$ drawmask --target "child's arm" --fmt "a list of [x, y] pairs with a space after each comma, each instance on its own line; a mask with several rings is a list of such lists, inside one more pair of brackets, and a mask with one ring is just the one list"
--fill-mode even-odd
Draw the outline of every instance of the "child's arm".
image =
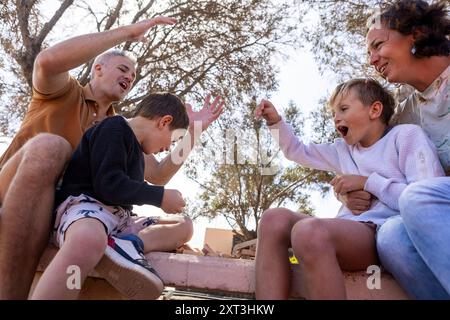
[[401, 194], [407, 186], [409, 184], [422, 179], [443, 176], [445, 176], [444, 172], [438, 158], [437, 153], [435, 148], [421, 128], [415, 125], [403, 125], [402, 131], [398, 135], [396, 142], [396, 147], [398, 151], [399, 166], [405, 177], [407, 182], [400, 181], [388, 177], [384, 177], [376, 173], [372, 173], [368, 178], [366, 183], [364, 189], [375, 196], [382, 202], [391, 208], [399, 210], [398, 200]]
[[273, 137], [278, 143], [282, 151], [286, 158], [303, 166], [326, 171], [341, 172], [341, 168], [338, 154], [335, 143], [331, 144], [315, 144], [311, 143], [306, 145], [294, 134], [291, 126], [284, 122], [271, 102], [263, 99], [255, 111], [255, 116], [259, 118], [263, 117], [267, 122], [268, 125], [272, 124], [269, 129]]
[[224, 107], [224, 100], [220, 97], [216, 97], [211, 103], [210, 99], [211, 97], [209, 94], [206, 98], [202, 109], [198, 111], [193, 111], [191, 105], [186, 103], [186, 106], [190, 122], [188, 132], [171, 152], [171, 153], [164, 158], [159, 163], [153, 155], [145, 155], [145, 179], [153, 184], [164, 185], [175, 175], [184, 163], [203, 131], [207, 129], [211, 123], [218, 119], [218, 117], [222, 114]]

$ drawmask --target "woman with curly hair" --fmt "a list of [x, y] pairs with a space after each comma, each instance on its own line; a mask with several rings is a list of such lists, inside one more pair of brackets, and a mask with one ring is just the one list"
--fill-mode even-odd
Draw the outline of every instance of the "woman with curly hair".
[[[430, 3], [420, 0], [399, 0], [377, 15], [370, 18], [368, 22], [369, 29], [366, 40], [370, 62], [377, 72], [389, 82], [409, 85], [415, 90], [397, 106], [393, 120], [394, 124], [411, 123], [420, 125], [436, 146], [441, 163], [446, 171], [447, 177], [434, 178], [410, 184], [401, 195], [399, 201], [401, 215], [390, 219], [380, 228], [377, 237], [377, 248], [382, 263], [387, 270], [391, 272], [410, 296], [419, 299], [450, 299], [450, 177], [450, 99], [449, 94], [450, 56], [450, 22], [448, 14], [448, 2], [436, 1]], [[350, 194], [344, 202], [356, 212], [364, 205], [363, 200], [356, 201]]]

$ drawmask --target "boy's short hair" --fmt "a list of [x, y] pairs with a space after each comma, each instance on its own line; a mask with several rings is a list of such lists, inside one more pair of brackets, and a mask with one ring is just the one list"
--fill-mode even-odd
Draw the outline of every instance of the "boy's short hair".
[[157, 117], [162, 117], [169, 114], [173, 119], [169, 126], [170, 130], [181, 129], [186, 129], [189, 125], [189, 118], [184, 103], [174, 94], [166, 92], [159, 92], [157, 93], [152, 93], [142, 100], [137, 106], [134, 112], [134, 117], [139, 116], [149, 119], [153, 119]]
[[329, 99], [328, 105], [331, 109], [336, 102], [349, 94], [350, 90], [354, 90], [358, 98], [364, 106], [369, 106], [378, 101], [383, 105], [383, 108], [381, 118], [384, 123], [388, 124], [394, 112], [395, 106], [395, 100], [390, 92], [382, 86], [379, 82], [374, 79], [368, 78], [357, 78], [345, 82], [338, 85]]

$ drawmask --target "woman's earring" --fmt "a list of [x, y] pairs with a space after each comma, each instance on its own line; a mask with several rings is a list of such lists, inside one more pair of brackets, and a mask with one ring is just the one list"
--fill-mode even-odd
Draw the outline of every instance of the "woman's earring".
[[411, 49], [411, 51], [412, 55], [416, 55], [417, 51], [415, 44]]

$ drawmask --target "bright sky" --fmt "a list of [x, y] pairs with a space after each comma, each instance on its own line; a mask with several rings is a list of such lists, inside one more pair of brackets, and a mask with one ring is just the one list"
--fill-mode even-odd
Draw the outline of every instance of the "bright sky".
[[[294, 101], [299, 108], [306, 114], [319, 106], [319, 99], [325, 96], [328, 96], [335, 86], [336, 82], [332, 75], [320, 75], [317, 66], [310, 49], [307, 46], [303, 49], [289, 53], [289, 60], [285, 61], [275, 61], [280, 68], [279, 81], [279, 90], [271, 94], [270, 99], [279, 110], [284, 109], [290, 100]], [[311, 200], [316, 210], [317, 217], [331, 217], [335, 216], [340, 205], [332, 194], [322, 199], [319, 193], [313, 192]], [[194, 247], [202, 248], [204, 237], [206, 227], [223, 228], [230, 228], [222, 217], [209, 222], [206, 218], [201, 218], [195, 221], [194, 236], [190, 243]], [[194, 182], [186, 179], [183, 170], [179, 171], [166, 187], [180, 190], [186, 198], [192, 198], [197, 197], [200, 191]], [[153, 207], [145, 206], [139, 207], [135, 206], [135, 211], [139, 214], [149, 215], [163, 213], [160, 209]], [[55, 0], [47, 0], [45, 8], [48, 9], [55, 6]], [[0, 138], [0, 154], [6, 146], [4, 139]], [[260, 97], [257, 99], [267, 98], [269, 97]], [[307, 121], [306, 126], [311, 126]]]

